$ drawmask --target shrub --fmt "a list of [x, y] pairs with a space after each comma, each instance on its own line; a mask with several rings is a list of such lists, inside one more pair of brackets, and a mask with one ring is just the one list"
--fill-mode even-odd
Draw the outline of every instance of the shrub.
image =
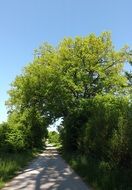
[[48, 139], [49, 143], [58, 144], [60, 143], [59, 135], [56, 131], [52, 131], [48, 133]]

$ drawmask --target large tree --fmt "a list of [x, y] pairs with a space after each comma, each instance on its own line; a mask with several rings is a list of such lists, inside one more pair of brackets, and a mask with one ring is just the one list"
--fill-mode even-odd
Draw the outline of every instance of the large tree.
[[42, 45], [39, 49], [35, 51], [35, 56], [34, 61], [25, 68], [23, 74], [15, 78], [17, 79], [12, 83], [12, 87], [9, 92], [10, 98], [7, 104], [13, 107], [11, 108], [23, 109], [26, 107], [35, 106], [43, 115], [56, 114], [60, 117], [61, 115], [65, 115], [74, 105], [77, 106], [80, 100], [91, 98], [95, 96], [98, 93], [104, 94], [109, 92], [115, 94], [121, 92], [122, 88], [126, 88], [127, 81], [122, 72], [123, 66], [126, 60], [127, 56], [127, 49], [124, 48], [119, 51], [115, 51], [114, 47], [111, 40], [110, 34], [106, 32], [107, 33], [103, 33], [98, 37], [93, 34], [86, 37], [77, 37], [74, 39], [69, 38], [65, 39], [59, 44], [57, 48], [53, 48], [52, 46], [46, 44]]
[[[43, 44], [39, 49], [35, 51], [35, 56], [33, 62], [26, 66], [22, 74], [15, 79], [9, 92], [10, 97], [7, 103], [10, 107], [10, 111], [16, 110], [23, 113], [27, 109], [31, 109], [35, 110], [34, 113], [38, 113], [45, 121], [45, 125], [51, 124], [56, 119], [62, 117], [66, 123], [76, 117], [76, 122], [73, 122], [73, 126], [75, 125], [80, 126], [80, 122], [82, 122], [84, 115], [78, 118], [77, 117], [84, 109], [90, 99], [93, 99], [97, 94], [104, 95], [108, 93], [112, 94], [115, 96], [124, 95], [127, 91], [127, 78], [123, 74], [123, 66], [126, 61], [129, 60], [128, 52], [128, 48], [123, 48], [119, 51], [116, 51], [112, 43], [110, 34], [106, 32], [97, 37], [93, 34], [86, 37], [66, 38], [55, 48], [47, 44]], [[73, 127], [75, 138], [78, 133], [76, 135], [75, 128]]]

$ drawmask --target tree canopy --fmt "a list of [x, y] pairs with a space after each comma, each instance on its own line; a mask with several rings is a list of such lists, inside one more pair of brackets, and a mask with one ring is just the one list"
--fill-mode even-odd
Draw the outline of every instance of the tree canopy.
[[123, 48], [119, 51], [115, 50], [111, 40], [110, 34], [106, 32], [97, 37], [93, 34], [86, 37], [76, 37], [75, 39], [69, 38], [65, 39], [55, 48], [48, 44], [43, 44], [39, 49], [35, 51], [35, 57], [32, 63], [25, 67], [24, 71], [21, 75], [16, 77], [15, 81], [12, 83], [12, 87], [9, 92], [10, 98], [7, 104], [10, 106], [11, 110], [23, 111], [26, 108], [30, 108], [34, 107], [40, 114], [42, 116], [51, 121], [58, 117], [64, 117], [66, 116], [75, 109], [79, 109], [81, 103], [90, 98], [94, 97], [98, 94], [104, 95], [108, 93], [115, 95], [127, 93], [126, 86], [127, 88], [127, 80], [123, 73], [123, 64], [127, 61], [128, 57], [128, 48]]

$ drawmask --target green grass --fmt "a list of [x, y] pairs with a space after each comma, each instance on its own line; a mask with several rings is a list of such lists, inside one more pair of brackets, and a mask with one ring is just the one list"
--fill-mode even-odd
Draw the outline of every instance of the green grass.
[[18, 153], [4, 153], [0, 152], [0, 188], [2, 188], [6, 182], [13, 178], [17, 173], [19, 171], [23, 169], [29, 162], [30, 161], [38, 155], [38, 153], [42, 151], [42, 149], [32, 149], [34, 150], [30, 150]]
[[111, 168], [110, 164], [107, 162], [101, 161], [94, 158], [90, 156], [87, 158], [76, 153], [70, 153], [70, 154], [62, 152], [62, 156], [69, 164], [82, 178], [87, 184], [91, 185], [91, 187], [95, 190], [132, 190], [132, 170], [127, 168], [128, 169], [119, 169]]

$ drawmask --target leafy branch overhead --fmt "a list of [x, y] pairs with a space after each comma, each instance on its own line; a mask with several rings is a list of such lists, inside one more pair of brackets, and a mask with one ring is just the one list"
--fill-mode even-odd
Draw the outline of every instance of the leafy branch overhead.
[[74, 106], [79, 106], [79, 102], [84, 100], [88, 98], [92, 98], [99, 94], [103, 94], [110, 93], [115, 95], [121, 93], [127, 93], [127, 78], [122, 74], [123, 66], [126, 61], [130, 59], [130, 56], [128, 56], [128, 47], [123, 48], [119, 51], [115, 50], [111, 40], [111, 37], [109, 33], [106, 32], [97, 37], [93, 34], [86, 37], [66, 38], [55, 48], [48, 44], [43, 44], [39, 49], [35, 51], [35, 55], [34, 60], [32, 63], [25, 67], [24, 72], [19, 76], [16, 79], [12, 84], [12, 88], [9, 92], [10, 98], [7, 104], [13, 109], [16, 109], [20, 111], [26, 108], [34, 107], [39, 111], [41, 115], [47, 118], [53, 119], [57, 117], [63, 117], [69, 113]]

